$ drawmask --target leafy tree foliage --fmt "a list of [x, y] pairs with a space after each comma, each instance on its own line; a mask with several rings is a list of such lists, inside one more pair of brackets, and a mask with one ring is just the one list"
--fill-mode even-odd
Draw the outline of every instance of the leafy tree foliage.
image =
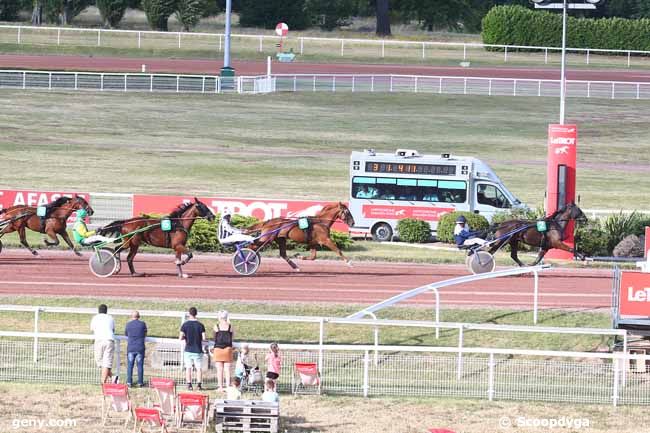
[[175, 15], [178, 20], [183, 26], [183, 31], [189, 31], [198, 24], [199, 21], [202, 16], [203, 12], [206, 8], [206, 3], [202, 0], [177, 0]]
[[154, 30], [163, 31], [168, 31], [168, 20], [171, 15], [176, 10], [176, 0], [143, 0], [142, 4], [150, 27]]
[[309, 12], [315, 17], [314, 22], [324, 30], [330, 31], [337, 27], [347, 24], [349, 18], [353, 13], [355, 8], [355, 4], [353, 0], [309, 0], [308, 5]]
[[124, 15], [128, 5], [127, 0], [96, 0], [96, 5], [99, 10], [105, 25], [111, 28], [117, 28]]
[[[44, 13], [47, 22], [54, 24], [69, 25], [75, 17], [94, 2], [93, 0], [35, 0], [35, 9], [38, 7], [43, 9], [38, 13]], [[41, 17], [39, 15], [39, 25]], [[34, 14], [32, 19], [34, 22]]]
[[0, 0], [0, 21], [13, 21], [17, 20], [18, 16], [18, 12], [20, 11], [21, 5], [21, 0]]
[[269, 29], [275, 28], [278, 22], [286, 22], [290, 29], [299, 30], [309, 27], [310, 21], [306, 5], [306, 0], [266, 0], [262, 1], [256, 0], [241, 0], [240, 21], [240, 25], [244, 27], [261, 27]]

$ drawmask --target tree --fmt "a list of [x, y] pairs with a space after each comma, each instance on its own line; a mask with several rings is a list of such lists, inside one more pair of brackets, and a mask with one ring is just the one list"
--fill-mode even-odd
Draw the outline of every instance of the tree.
[[96, 5], [99, 10], [105, 25], [111, 28], [116, 28], [122, 19], [128, 5], [127, 0], [96, 0]]
[[353, 0], [310, 0], [308, 4], [308, 8], [310, 12], [314, 17], [317, 24], [324, 30], [330, 31], [339, 26], [346, 25], [348, 19], [353, 13], [355, 6]]
[[17, 20], [21, 5], [21, 0], [0, 0], [0, 21], [13, 21]]
[[176, 10], [176, 0], [143, 0], [142, 4], [150, 27], [153, 30], [164, 31], [168, 31], [168, 20], [171, 15]]
[[183, 31], [187, 32], [197, 25], [201, 17], [202, 17], [205, 6], [202, 0], [178, 0], [175, 15], [177, 19], [183, 26]]
[[389, 10], [389, 0], [376, 0], [376, 34], [383, 37], [387, 36], [391, 36], [391, 32]]
[[[55, 24], [69, 25], [76, 16], [93, 3], [93, 0], [35, 0], [35, 7], [32, 16], [32, 20], [33, 24], [35, 20], [39, 23], [36, 25], [40, 25], [42, 21], [42, 15], [44, 12], [47, 22]], [[38, 17], [34, 15], [38, 13]]]
[[299, 30], [307, 28], [310, 23], [309, 14], [306, 7], [306, 0], [266, 0], [262, 1], [256, 0], [241, 0], [240, 23], [241, 27], [261, 27], [269, 29], [275, 28], [277, 22], [284, 22], [288, 25], [290, 29]]

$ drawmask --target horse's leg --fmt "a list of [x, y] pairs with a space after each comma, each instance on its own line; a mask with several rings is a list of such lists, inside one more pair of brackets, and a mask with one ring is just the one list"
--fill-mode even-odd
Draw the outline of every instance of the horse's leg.
[[34, 256], [38, 256], [38, 252], [30, 247], [26, 239], [26, 234], [25, 225], [21, 225], [18, 230], [20, 241], [21, 244], [31, 252]]
[[[190, 260], [192, 256], [188, 249], [184, 245], [180, 244], [174, 248], [176, 255], [176, 265], [178, 270], [177, 275], [180, 278], [189, 278], [190, 276], [182, 271], [182, 266], [186, 264]], [[186, 254], [188, 257], [186, 261], [182, 259], [183, 254]]]
[[545, 248], [540, 248], [538, 255], [535, 260], [530, 266], [535, 266], [539, 264], [547, 252], [549, 250], [543, 249]]
[[334, 241], [333, 241], [329, 238], [328, 238], [323, 242], [320, 244], [328, 248], [332, 251], [338, 254], [341, 259], [343, 259], [348, 266], [352, 267], [352, 265], [351, 260], [345, 257], [341, 250], [338, 247]]
[[287, 255], [286, 252], [286, 238], [282, 237], [277, 237], [276, 240], [278, 244], [280, 256], [290, 265], [292, 269], [299, 273], [300, 269]]
[[552, 248], [554, 248], [566, 251], [576, 255], [581, 260], [585, 260], [585, 256], [582, 254], [575, 251], [575, 249], [564, 243], [560, 241], [552, 244]]
[[317, 254], [317, 250], [316, 247], [311, 247], [310, 250], [310, 255], [308, 256], [303, 256], [301, 255], [299, 256], [301, 260], [308, 260], [312, 261], [316, 259]]
[[134, 258], [138, 251], [139, 246], [139, 242], [134, 240], [135, 237], [132, 237], [129, 241], [129, 252], [127, 258], [127, 263], [132, 277], [142, 277], [146, 274], [142, 273], [137, 273], [134, 268], [133, 262]]
[[511, 258], [521, 267], [525, 266], [525, 264], [519, 260], [518, 255], [518, 245], [519, 241], [513, 237], [509, 240], [509, 244], [511, 249]]
[[63, 231], [58, 233], [64, 240], [70, 248], [74, 253], [76, 255], [81, 258], [82, 254], [82, 253], [76, 250], [74, 245], [69, 236], [67, 232], [64, 227]]

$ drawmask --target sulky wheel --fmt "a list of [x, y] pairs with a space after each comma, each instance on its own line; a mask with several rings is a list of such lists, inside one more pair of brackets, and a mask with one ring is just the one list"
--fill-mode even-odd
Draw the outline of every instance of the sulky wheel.
[[95, 251], [91, 256], [89, 260], [89, 268], [94, 275], [101, 278], [111, 277], [117, 268], [118, 259], [116, 259], [112, 250], [106, 248], [102, 248]]
[[255, 273], [259, 267], [260, 263], [260, 257], [258, 253], [248, 248], [242, 248], [236, 252], [233, 256], [232, 261], [232, 265], [234, 270], [241, 275], [249, 276]]
[[491, 272], [493, 272], [496, 264], [493, 256], [489, 253], [485, 251], [478, 251], [468, 257], [467, 260], [468, 267], [470, 271], [474, 274], [481, 274]]
[[0, 254], [2, 251], [2, 245], [3, 247], [1, 240], [0, 242]]

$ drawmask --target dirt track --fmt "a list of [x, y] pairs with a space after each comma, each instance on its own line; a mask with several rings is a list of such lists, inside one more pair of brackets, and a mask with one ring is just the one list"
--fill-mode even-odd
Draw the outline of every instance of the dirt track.
[[[354, 268], [348, 268], [343, 262], [331, 261], [300, 262], [302, 273], [293, 273], [285, 262], [274, 258], [264, 258], [258, 273], [252, 277], [240, 277], [230, 267], [230, 256], [199, 255], [183, 269], [193, 276], [189, 279], [177, 279], [172, 256], [143, 254], [136, 257], [136, 269], [149, 275], [140, 279], [128, 276], [125, 262], [120, 275], [104, 279], [93, 277], [88, 268], [88, 253], [82, 258], [76, 258], [70, 252], [42, 251], [41, 258], [34, 258], [24, 250], [4, 250], [0, 256], [0, 295], [53, 295], [161, 298], [184, 298], [255, 301], [347, 303], [372, 304], [418, 286], [467, 274], [463, 266], [378, 263], [356, 263]], [[540, 308], [609, 308], [611, 295], [611, 272], [606, 270], [554, 269], [540, 274]], [[442, 307], [453, 305], [464, 306], [532, 307], [533, 279], [528, 277], [509, 277], [440, 289]], [[426, 293], [406, 302], [432, 306], [433, 296]]]

